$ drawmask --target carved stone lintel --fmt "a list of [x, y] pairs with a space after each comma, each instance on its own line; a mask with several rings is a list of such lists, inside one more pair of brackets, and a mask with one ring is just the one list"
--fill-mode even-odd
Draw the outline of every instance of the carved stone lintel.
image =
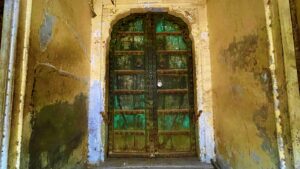
[[176, 13], [180, 13], [182, 15], [186, 18], [187, 18], [190, 23], [191, 24], [195, 23], [197, 19], [196, 18], [198, 17], [196, 17], [198, 14], [198, 8], [185, 7], [175, 6], [177, 7], [173, 6], [175, 7], [170, 8], [170, 11], [175, 11]]

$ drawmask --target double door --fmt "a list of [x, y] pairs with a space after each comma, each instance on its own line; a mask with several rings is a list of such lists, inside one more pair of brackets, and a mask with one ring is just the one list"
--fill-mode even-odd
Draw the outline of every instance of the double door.
[[146, 13], [144, 14], [133, 14], [119, 21], [113, 28], [111, 37], [109, 57], [109, 124], [108, 147], [108, 155], [112, 157], [137, 157], [141, 156], [152, 157], [195, 156], [195, 139], [194, 108], [192, 43], [188, 36], [189, 32], [184, 22], [177, 18], [164, 13]]

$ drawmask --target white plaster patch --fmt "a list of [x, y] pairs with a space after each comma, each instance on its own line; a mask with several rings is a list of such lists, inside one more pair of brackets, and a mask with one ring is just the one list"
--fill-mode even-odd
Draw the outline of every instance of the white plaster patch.
[[202, 162], [210, 163], [211, 158], [212, 159], [215, 159], [215, 155], [214, 148], [215, 147], [213, 134], [214, 132], [214, 130], [211, 122], [210, 122], [212, 119], [213, 118], [212, 113], [208, 112], [203, 112], [200, 117], [199, 122], [199, 134], [200, 156]]
[[201, 40], [203, 40], [207, 41], [209, 39], [209, 35], [208, 32], [201, 32], [201, 36], [200, 34]]
[[96, 38], [101, 38], [101, 31], [99, 30], [95, 30], [93, 34], [93, 37]]
[[92, 70], [96, 70], [97, 66], [96, 57], [95, 55], [91, 55], [91, 66]]
[[197, 88], [197, 99], [198, 111], [201, 110], [203, 110], [203, 100], [202, 93], [200, 89], [200, 88], [201, 87]]
[[89, 164], [97, 164], [102, 161], [104, 160], [104, 150], [101, 138], [101, 126], [102, 118], [100, 114], [100, 112], [104, 109], [103, 105], [103, 101], [102, 88], [101, 84], [98, 80], [94, 80], [91, 84], [90, 88], [89, 99], [89, 104], [88, 125], [88, 160]]

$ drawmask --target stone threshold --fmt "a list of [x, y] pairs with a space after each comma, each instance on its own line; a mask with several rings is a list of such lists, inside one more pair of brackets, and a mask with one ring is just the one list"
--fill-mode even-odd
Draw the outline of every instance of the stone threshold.
[[91, 168], [94, 169], [214, 169], [214, 167], [210, 164], [200, 162], [198, 158], [187, 158], [182, 158], [131, 158], [109, 158], [103, 163], [102, 163], [97, 167]]

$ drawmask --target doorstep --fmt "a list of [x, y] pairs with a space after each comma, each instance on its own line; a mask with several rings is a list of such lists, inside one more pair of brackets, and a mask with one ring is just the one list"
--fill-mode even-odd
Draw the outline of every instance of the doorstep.
[[93, 168], [94, 169], [214, 169], [212, 165], [210, 164], [200, 162], [198, 158], [187, 158], [183, 157], [185, 158], [109, 158], [103, 163], [97, 167]]

